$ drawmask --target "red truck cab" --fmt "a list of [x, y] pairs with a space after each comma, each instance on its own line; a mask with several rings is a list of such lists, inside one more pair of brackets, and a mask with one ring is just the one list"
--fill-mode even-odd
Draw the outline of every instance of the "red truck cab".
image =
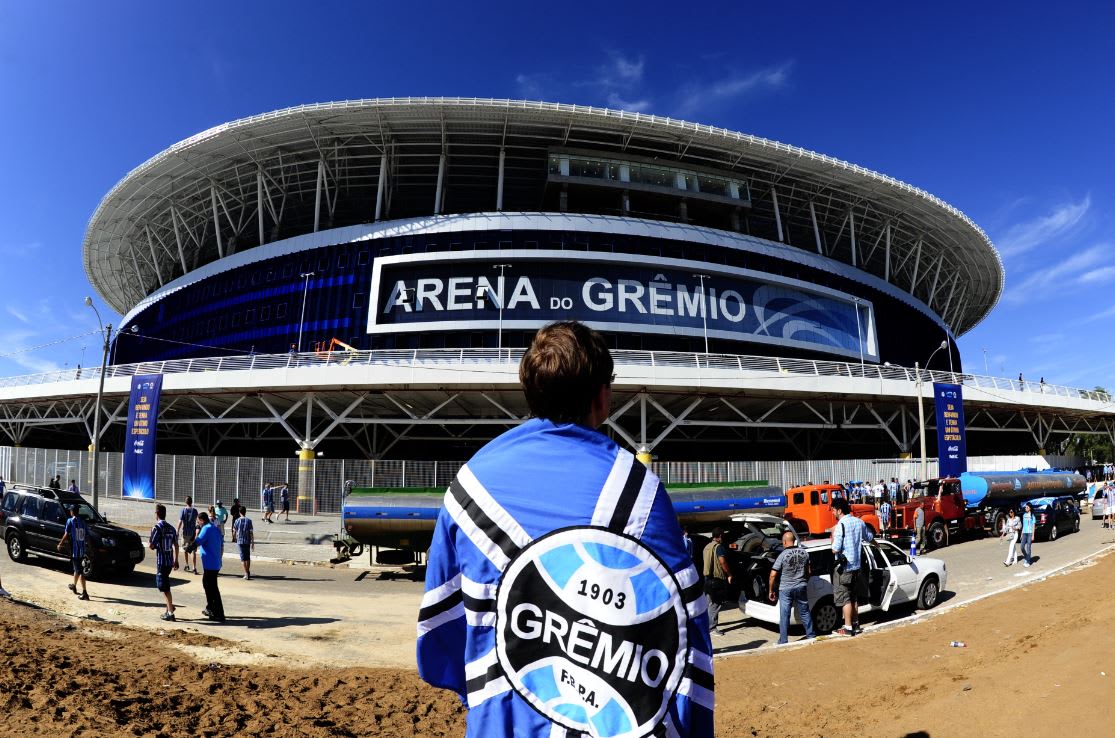
[[978, 515], [969, 514], [959, 479], [951, 477], [927, 480], [915, 484], [906, 503], [895, 504], [892, 509], [892, 525], [888, 532], [893, 535], [911, 535], [915, 533], [915, 515], [918, 508], [923, 510], [927, 544], [932, 550], [948, 545], [950, 536], [979, 529]]

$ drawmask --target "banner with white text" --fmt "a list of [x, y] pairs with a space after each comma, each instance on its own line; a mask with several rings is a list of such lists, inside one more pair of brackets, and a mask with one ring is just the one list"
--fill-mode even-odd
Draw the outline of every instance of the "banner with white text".
[[962, 387], [958, 384], [934, 383], [934, 392], [938, 441], [939, 471], [940, 477], [956, 477], [967, 470], [965, 423], [963, 409]]
[[163, 375], [158, 375], [133, 376], [130, 396], [123, 467], [123, 497], [155, 500], [156, 427]]

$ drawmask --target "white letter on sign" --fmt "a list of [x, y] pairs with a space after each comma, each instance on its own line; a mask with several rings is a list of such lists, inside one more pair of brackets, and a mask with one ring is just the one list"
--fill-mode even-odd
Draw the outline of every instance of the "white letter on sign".
[[[586, 281], [583, 287], [582, 294], [583, 300], [588, 307], [596, 311], [607, 311], [612, 309], [614, 303], [611, 292], [611, 284], [608, 280], [598, 277], [593, 277]], [[599, 292], [599, 301], [593, 298], [592, 288], [599, 285], [602, 289]]]

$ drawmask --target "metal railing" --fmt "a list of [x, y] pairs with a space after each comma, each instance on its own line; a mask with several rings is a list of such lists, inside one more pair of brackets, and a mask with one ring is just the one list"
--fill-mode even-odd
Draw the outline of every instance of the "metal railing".
[[[748, 355], [616, 350], [612, 352], [621, 386], [624, 379], [657, 376], [657, 370], [692, 369], [695, 377], [735, 375], [740, 377], [771, 376], [804, 376], [856, 378], [915, 382], [920, 378], [923, 383], [948, 382], [982, 389], [1031, 393], [1108, 403], [1112, 402], [1111, 393], [1052, 384], [965, 373], [909, 368], [900, 366]], [[315, 367], [389, 366], [417, 369], [470, 368], [474, 370], [502, 371], [514, 376], [524, 351], [519, 349], [408, 349], [404, 350], [372, 350], [349, 352], [313, 352], [209, 357], [114, 365], [106, 369], [107, 378], [149, 374], [183, 374], [224, 371], [253, 371]], [[0, 388], [28, 386], [99, 378], [100, 368], [93, 367], [0, 378]]]

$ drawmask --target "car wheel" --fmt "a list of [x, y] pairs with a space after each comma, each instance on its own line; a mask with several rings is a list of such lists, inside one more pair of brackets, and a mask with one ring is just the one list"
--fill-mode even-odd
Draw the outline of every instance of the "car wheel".
[[26, 549], [20, 536], [18, 533], [12, 533], [7, 540], [7, 548], [9, 556], [12, 561], [19, 562], [25, 561], [27, 557]]
[[361, 556], [364, 550], [364, 545], [359, 543], [351, 545], [350, 551], [350, 555], [355, 558]]
[[1059, 534], [1058, 529], [1056, 522], [1051, 527], [1048, 536], [1048, 541], [1053, 541], [1057, 539]]
[[929, 576], [923, 583], [919, 591], [917, 602], [918, 609], [931, 609], [938, 603], [940, 592], [938, 580], [935, 576]]
[[99, 570], [95, 563], [93, 557], [87, 554], [82, 558], [82, 575], [88, 580], [93, 579], [95, 575]]
[[813, 623], [815, 633], [819, 635], [829, 634], [840, 625], [842, 617], [841, 611], [835, 606], [831, 598], [825, 598], [817, 603], [813, 608], [811, 612]]
[[1075, 519], [1074, 518], [1073, 528], [1073, 532], [1079, 532], [1080, 528], [1080, 521], [1079, 517]]
[[767, 584], [761, 575], [757, 574], [752, 577], [748, 595], [751, 599], [765, 603], [767, 596]]
[[935, 521], [929, 528], [927, 532], [928, 541], [931, 549], [938, 549], [946, 546], [946, 531], [944, 525], [939, 521]]

